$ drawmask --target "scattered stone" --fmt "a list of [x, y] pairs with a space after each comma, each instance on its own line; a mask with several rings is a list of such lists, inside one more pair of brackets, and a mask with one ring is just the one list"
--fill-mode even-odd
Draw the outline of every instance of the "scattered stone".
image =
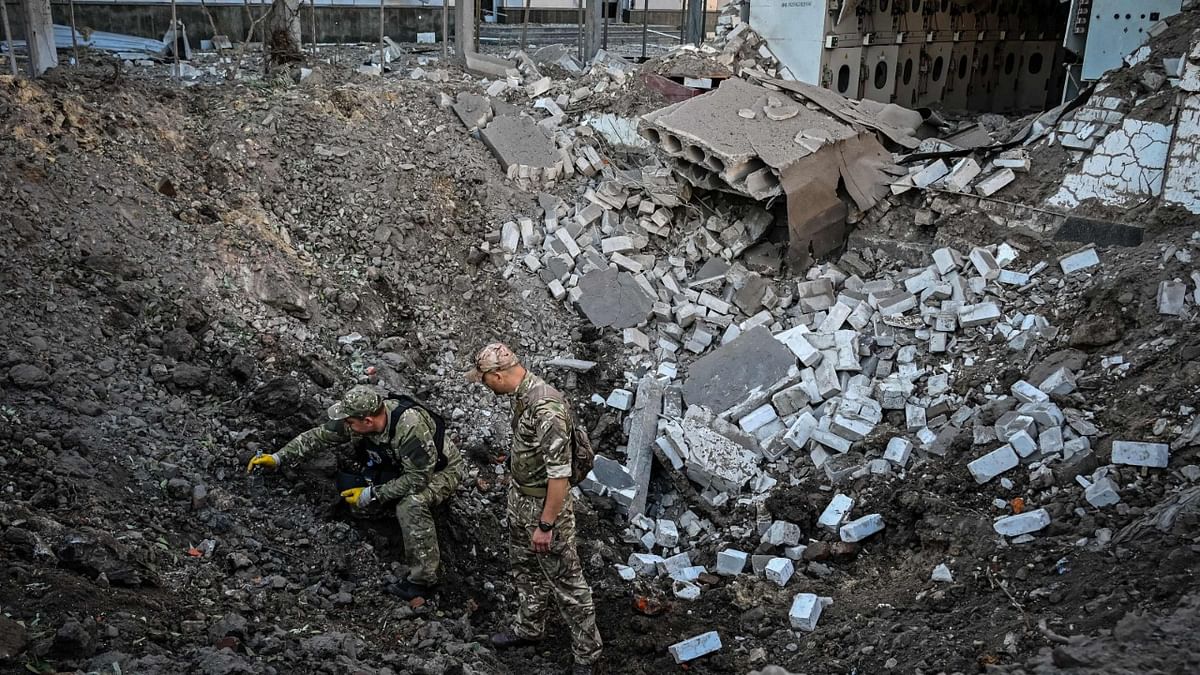
[[715, 631], [710, 631], [671, 645], [668, 650], [677, 664], [681, 664], [720, 650], [722, 646], [719, 634]]
[[1002, 518], [993, 523], [993, 529], [1000, 535], [1011, 537], [1015, 537], [1038, 531], [1049, 525], [1051, 521], [1050, 515], [1046, 509], [1042, 508]]
[[823, 603], [817, 595], [810, 593], [800, 593], [794, 596], [789, 612], [789, 621], [792, 629], [810, 632], [815, 630], [823, 609]]
[[953, 576], [948, 566], [943, 563], [936, 566], [931, 575], [931, 580], [935, 582], [945, 583], [949, 583], [953, 582]]
[[1112, 444], [1112, 463], [1157, 468], [1164, 468], [1168, 467], [1170, 449], [1167, 444], [1138, 442], [1114, 440]]

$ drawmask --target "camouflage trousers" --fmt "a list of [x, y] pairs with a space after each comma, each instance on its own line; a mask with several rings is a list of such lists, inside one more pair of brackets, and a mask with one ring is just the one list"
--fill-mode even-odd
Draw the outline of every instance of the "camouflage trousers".
[[591, 590], [583, 575], [582, 565], [576, 549], [576, 527], [571, 496], [567, 495], [562, 511], [557, 519], [550, 553], [539, 555], [532, 552], [531, 539], [542, 512], [544, 498], [524, 495], [515, 486], [509, 488], [507, 499], [507, 514], [510, 537], [510, 558], [519, 604], [513, 630], [518, 636], [534, 639], [542, 637], [545, 618], [553, 599], [570, 631], [575, 662], [581, 665], [593, 664], [599, 657], [602, 647]]
[[386, 514], [388, 509], [394, 507], [395, 516], [400, 526], [407, 563], [410, 570], [408, 578], [415, 583], [431, 586], [439, 581], [440, 555], [439, 543], [432, 511], [454, 493], [462, 479], [457, 467], [452, 466], [434, 474], [424, 489], [393, 502], [372, 502], [365, 508], [351, 508], [352, 516], [363, 518], [377, 518]]

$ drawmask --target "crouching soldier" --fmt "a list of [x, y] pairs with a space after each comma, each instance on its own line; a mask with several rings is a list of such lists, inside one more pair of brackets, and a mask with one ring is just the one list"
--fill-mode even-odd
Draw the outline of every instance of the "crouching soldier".
[[371, 387], [360, 385], [350, 389], [340, 401], [328, 409], [329, 422], [302, 433], [274, 454], [262, 454], [250, 460], [247, 472], [257, 467], [276, 468], [284, 464], [298, 463], [319, 450], [329, 449], [343, 443], [353, 443], [362, 474], [338, 473], [338, 488], [346, 502], [361, 516], [379, 515], [394, 506], [410, 571], [407, 579], [388, 590], [406, 599], [429, 595], [439, 581], [440, 551], [432, 510], [452, 495], [462, 480], [464, 460], [456, 446], [446, 435], [442, 418], [408, 397], [384, 398]]

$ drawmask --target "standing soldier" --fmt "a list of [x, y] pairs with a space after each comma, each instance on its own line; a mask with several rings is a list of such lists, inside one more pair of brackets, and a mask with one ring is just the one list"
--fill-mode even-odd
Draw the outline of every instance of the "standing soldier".
[[355, 516], [380, 516], [393, 502], [410, 570], [408, 579], [388, 590], [405, 599], [429, 595], [438, 581], [440, 561], [439, 547], [432, 509], [453, 494], [462, 479], [463, 459], [455, 444], [445, 436], [444, 422], [440, 417], [412, 399], [402, 397], [385, 399], [371, 387], [360, 385], [350, 389], [340, 401], [328, 409], [329, 422], [302, 433], [275, 454], [261, 454], [250, 460], [247, 472], [257, 467], [276, 468], [282, 464], [299, 462], [316, 452], [349, 442], [354, 444], [362, 474], [338, 473], [338, 487], [343, 498], [355, 511]]
[[585, 578], [575, 544], [576, 526], [569, 483], [572, 470], [572, 417], [562, 394], [525, 369], [506, 345], [495, 342], [483, 348], [475, 358], [475, 367], [466, 374], [469, 381], [481, 382], [496, 394], [513, 395], [513, 441], [510, 459], [511, 481], [507, 496], [511, 563], [519, 600], [517, 615], [511, 628], [491, 637], [493, 644], [500, 649], [529, 645], [541, 638], [551, 595], [571, 632], [575, 675], [591, 674], [602, 648], [591, 590]]

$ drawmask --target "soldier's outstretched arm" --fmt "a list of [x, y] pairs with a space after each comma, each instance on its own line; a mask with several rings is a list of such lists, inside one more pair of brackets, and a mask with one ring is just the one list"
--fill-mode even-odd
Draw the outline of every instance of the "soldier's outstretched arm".
[[420, 490], [430, 482], [435, 471], [439, 455], [435, 440], [435, 428], [432, 418], [425, 412], [417, 408], [411, 408], [402, 415], [393, 436], [391, 450], [394, 459], [402, 471], [400, 476], [374, 490], [374, 498], [390, 500], [403, 498]]
[[273, 455], [277, 465], [300, 462], [309, 457], [317, 451], [327, 449], [349, 441], [351, 438], [343, 421], [337, 420], [331, 420], [325, 424], [306, 431], [296, 437]]

